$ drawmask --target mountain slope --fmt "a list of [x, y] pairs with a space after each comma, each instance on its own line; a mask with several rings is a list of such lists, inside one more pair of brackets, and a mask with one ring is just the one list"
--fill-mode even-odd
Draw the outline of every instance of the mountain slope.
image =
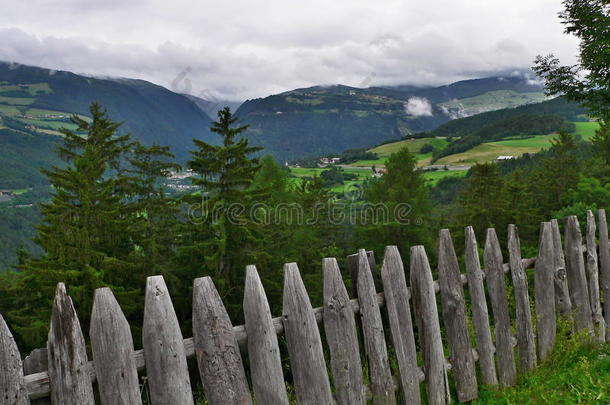
[[295, 90], [259, 99], [247, 101], [236, 111], [242, 122], [251, 126], [248, 135], [254, 143], [262, 145], [279, 159], [294, 160], [304, 156], [338, 152], [348, 149], [369, 147], [389, 139], [402, 137], [418, 132], [431, 130], [456, 117], [506, 107], [541, 101], [544, 97], [541, 87], [519, 77], [497, 77], [459, 82], [450, 85], [433, 88], [417, 88], [410, 86], [359, 88], [340, 85], [314, 87]]
[[[197, 138], [212, 142], [217, 138], [209, 132], [211, 119], [187, 97], [172, 92], [164, 88], [142, 80], [122, 79], [104, 79], [81, 76], [73, 73], [5, 63], [0, 63], [0, 85], [9, 90], [3, 92], [0, 86], [0, 114], [4, 106], [4, 114], [8, 114], [8, 107], [21, 104], [20, 114], [13, 111], [13, 115], [27, 115], [26, 107], [30, 109], [66, 113], [88, 114], [88, 105], [95, 100], [106, 107], [111, 118], [125, 123], [121, 129], [147, 144], [170, 145], [178, 160], [183, 161], [188, 157], [188, 150], [192, 148], [192, 139]], [[39, 91], [26, 97], [13, 97], [21, 95], [18, 90], [11, 91], [11, 86], [26, 85], [46, 85], [45, 91]]]

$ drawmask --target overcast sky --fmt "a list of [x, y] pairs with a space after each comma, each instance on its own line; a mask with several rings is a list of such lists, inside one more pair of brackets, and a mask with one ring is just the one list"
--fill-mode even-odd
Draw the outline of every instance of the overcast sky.
[[574, 39], [565, 35], [557, 17], [562, 5], [560, 0], [260, 0], [210, 1], [206, 0], [1, 0], [0, 5], [0, 60], [10, 61], [89, 74], [141, 78], [181, 91], [205, 97], [238, 100], [259, 97], [300, 87], [339, 83], [354, 86], [401, 84], [436, 85], [467, 78], [481, 77], [528, 68], [537, 54], [553, 52], [568, 63], [574, 63], [577, 45]]

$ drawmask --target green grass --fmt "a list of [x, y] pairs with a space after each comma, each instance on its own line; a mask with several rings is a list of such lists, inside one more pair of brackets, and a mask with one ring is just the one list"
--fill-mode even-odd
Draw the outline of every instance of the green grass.
[[426, 183], [430, 186], [434, 186], [442, 179], [448, 177], [464, 177], [468, 171], [466, 170], [456, 170], [452, 171], [444, 170], [438, 170], [436, 171], [426, 171], [422, 174], [426, 180]]
[[36, 98], [28, 98], [10, 97], [0, 96], [0, 103], [11, 105], [25, 106], [34, 103], [35, 99]]
[[374, 152], [380, 157], [387, 157], [405, 147], [407, 147], [411, 153], [418, 153], [425, 144], [432, 144], [436, 148], [444, 148], [448, 143], [445, 139], [433, 138], [421, 138], [417, 139], [409, 139], [386, 144], [375, 147], [369, 150], [370, 152]]
[[498, 389], [491, 387], [483, 387], [479, 393], [479, 399], [472, 402], [472, 404], [500, 404], [504, 405], [541, 404], [610, 404], [610, 344], [596, 345], [586, 342], [582, 339], [568, 336], [568, 333], [558, 333], [556, 347], [549, 357], [535, 369], [528, 374], [521, 376], [516, 386], [503, 389]]
[[587, 140], [591, 138], [595, 133], [595, 132], [599, 127], [599, 122], [574, 122], [576, 129], [575, 134], [582, 135], [583, 139]]

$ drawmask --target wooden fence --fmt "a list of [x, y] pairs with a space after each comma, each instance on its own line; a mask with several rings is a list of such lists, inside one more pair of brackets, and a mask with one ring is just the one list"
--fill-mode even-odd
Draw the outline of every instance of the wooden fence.
[[[538, 258], [522, 259], [517, 228], [512, 225], [508, 228], [508, 261], [505, 265], [495, 229], [488, 229], [484, 249], [484, 271], [481, 267], [477, 243], [472, 227], [465, 228], [465, 275], [461, 272], [449, 230], [440, 230], [438, 249], [438, 281], [434, 281], [424, 246], [411, 247], [408, 286], [401, 256], [395, 246], [386, 247], [380, 272], [376, 270], [374, 257], [363, 250], [347, 258], [355, 296], [350, 299], [335, 258], [323, 259], [324, 284], [323, 291], [324, 307], [313, 309], [295, 262], [284, 265], [283, 316], [273, 318], [256, 267], [247, 266], [243, 309], [246, 324], [233, 327], [210, 277], [195, 279], [193, 294], [193, 338], [183, 339], [168, 291], [162, 276], [147, 279], [143, 328], [143, 349], [135, 352], [128, 324], [110, 289], [96, 290], [89, 334], [93, 361], [88, 360], [84, 336], [71, 300], [64, 285], [59, 283], [54, 301], [47, 350], [37, 350], [22, 363], [17, 346], [0, 315], [0, 404], [52, 403], [66, 405], [94, 404], [97, 390], [101, 404], [142, 404], [138, 373], [146, 374], [152, 405], [186, 405], [194, 403], [186, 360], [195, 356], [206, 397], [210, 404], [289, 404], [289, 398], [281, 362], [278, 334], [285, 335], [296, 402], [300, 404], [363, 404], [372, 399], [374, 404], [420, 404], [425, 396], [429, 404], [446, 404], [452, 401], [447, 373], [452, 373], [458, 402], [466, 402], [477, 397], [480, 384], [511, 386], [519, 374], [529, 371], [548, 356], [556, 341], [556, 313], [573, 318], [575, 330], [587, 330], [592, 338], [604, 342], [610, 338], [610, 258], [607, 225], [604, 210], [599, 211], [599, 229], [592, 213], [588, 211], [585, 244], [576, 217], [567, 218], [563, 249], [557, 221], [541, 223]], [[510, 273], [516, 313], [510, 314], [505, 273]], [[534, 288], [530, 290], [525, 270], [534, 265]], [[442, 333], [446, 336], [449, 358], [445, 359]], [[395, 356], [396, 370], [390, 369], [389, 352]], [[242, 356], [248, 356], [249, 370], [245, 369]], [[321, 339], [319, 325], [323, 325], [325, 344]], [[436, 296], [440, 294], [440, 316]]]

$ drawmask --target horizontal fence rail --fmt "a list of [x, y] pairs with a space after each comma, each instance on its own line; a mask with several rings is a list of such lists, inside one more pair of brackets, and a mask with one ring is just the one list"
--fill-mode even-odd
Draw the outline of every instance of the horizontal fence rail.
[[[508, 257], [505, 261], [495, 230], [489, 228], [484, 245], [482, 269], [478, 245], [472, 227], [465, 228], [464, 274], [460, 266], [449, 230], [439, 231], [437, 281], [433, 275], [424, 246], [412, 246], [408, 271], [395, 245], [387, 247], [379, 271], [373, 253], [361, 250], [347, 258], [347, 273], [352, 282], [351, 300], [335, 258], [323, 259], [323, 307], [313, 308], [296, 263], [285, 264], [282, 316], [273, 318], [256, 267], [247, 266], [244, 296], [244, 325], [233, 326], [211, 278], [194, 279], [193, 300], [193, 338], [183, 338], [166, 283], [160, 275], [147, 278], [143, 331], [143, 350], [135, 350], [129, 326], [111, 290], [102, 287], [95, 294], [89, 333], [93, 358], [88, 361], [84, 335], [65, 285], [59, 283], [54, 302], [47, 349], [37, 349], [22, 362], [17, 346], [0, 314], [0, 404], [95, 404], [94, 381], [102, 404], [142, 404], [138, 373], [146, 374], [151, 404], [194, 404], [187, 359], [195, 358], [205, 395], [209, 404], [288, 404], [293, 391], [298, 404], [394, 404], [400, 397], [404, 403], [419, 404], [424, 396], [429, 404], [446, 404], [452, 401], [448, 374], [452, 373], [458, 402], [466, 402], [477, 398], [480, 384], [511, 386], [519, 374], [529, 371], [548, 356], [556, 341], [557, 315], [571, 318], [576, 331], [586, 330], [596, 342], [610, 339], [610, 248], [605, 210], [599, 210], [597, 221], [589, 210], [584, 239], [576, 216], [567, 218], [563, 245], [557, 220], [541, 223], [538, 257], [522, 259], [518, 231], [514, 225], [508, 226]], [[290, 380], [285, 379], [278, 336], [284, 334], [290, 363]], [[533, 289], [528, 284], [527, 269], [534, 268]], [[508, 301], [515, 302], [515, 313], [510, 312]], [[473, 337], [468, 326], [472, 322]]]

